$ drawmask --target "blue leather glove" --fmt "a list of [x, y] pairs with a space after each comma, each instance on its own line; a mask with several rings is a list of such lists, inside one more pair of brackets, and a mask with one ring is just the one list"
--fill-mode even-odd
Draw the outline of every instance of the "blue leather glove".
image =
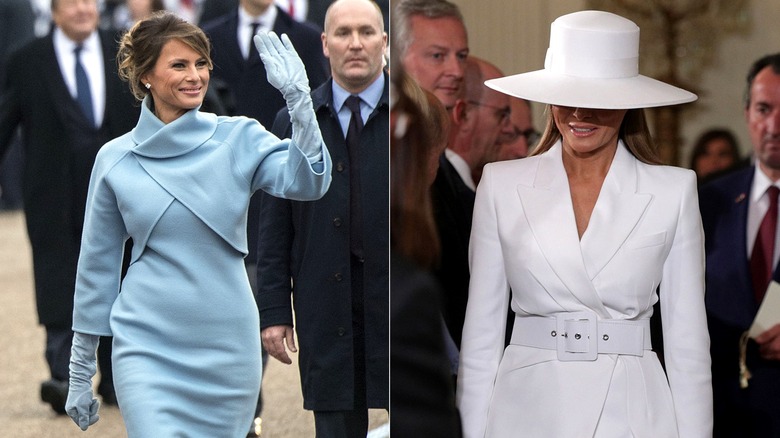
[[308, 78], [305, 69], [304, 65], [287, 35], [282, 33], [281, 39], [273, 32], [257, 34], [253, 40], [266, 67], [268, 82], [282, 93], [286, 102], [292, 125], [292, 142], [304, 153], [311, 164], [320, 161], [325, 147], [313, 109]]
[[99, 420], [98, 410], [99, 406], [98, 400], [94, 398], [92, 387], [92, 377], [96, 374], [97, 364], [96, 352], [100, 337], [95, 335], [91, 335], [75, 332], [74, 334], [71, 352], [69, 386], [69, 391], [65, 407], [66, 412], [83, 431]]

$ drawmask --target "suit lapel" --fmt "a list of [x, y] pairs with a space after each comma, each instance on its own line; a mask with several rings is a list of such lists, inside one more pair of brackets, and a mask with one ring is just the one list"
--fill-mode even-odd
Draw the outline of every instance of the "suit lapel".
[[42, 60], [44, 67], [43, 71], [54, 72], [58, 73], [51, 76], [53, 80], [46, 82], [50, 95], [53, 96], [53, 100], [62, 104], [56, 109], [65, 113], [74, 113], [78, 116], [68, 117], [62, 113], [63, 120], [73, 119], [86, 120], [77, 103], [70, 93], [63, 77], [61, 68], [58, 61], [53, 42], [53, 32], [50, 32], [46, 38], [45, 53]]
[[581, 240], [581, 245], [584, 263], [590, 279], [594, 279], [611, 259], [626, 240], [644, 214], [647, 207], [653, 195], [637, 193], [637, 167], [639, 163], [630, 153], [621, 140], [618, 146], [616, 153], [604, 182], [589, 222], [588, 227]]
[[[223, 28], [215, 32], [221, 33], [228, 42], [230, 43], [225, 45], [227, 50], [233, 53], [222, 56], [219, 56], [219, 59], [229, 62], [233, 64], [232, 71], [243, 71], [247, 63], [244, 58], [240, 48], [237, 34], [238, 32], [238, 12], [235, 12], [229, 21], [228, 20]], [[219, 66], [223, 68], [227, 66]]]
[[[608, 313], [588, 276], [580, 247], [567, 177], [562, 163], [561, 146], [560, 140], [555, 146], [539, 157], [539, 164], [531, 186], [518, 185], [517, 190], [530, 228], [536, 241], [549, 265], [574, 298], [588, 308], [600, 314], [604, 317], [608, 317]], [[582, 309], [568, 308], [566, 310], [573, 311]]]

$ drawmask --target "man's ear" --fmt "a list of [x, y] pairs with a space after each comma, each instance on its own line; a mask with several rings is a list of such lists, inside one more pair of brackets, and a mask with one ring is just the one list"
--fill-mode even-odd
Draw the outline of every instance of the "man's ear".
[[457, 99], [452, 109], [452, 123], [455, 125], [461, 125], [465, 123], [468, 118], [468, 105], [466, 101], [461, 99]]

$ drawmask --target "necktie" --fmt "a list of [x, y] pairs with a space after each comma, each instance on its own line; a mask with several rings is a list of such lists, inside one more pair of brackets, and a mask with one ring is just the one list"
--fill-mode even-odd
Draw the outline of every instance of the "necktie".
[[770, 202], [769, 209], [761, 222], [751, 256], [750, 265], [755, 297], [758, 304], [762, 301], [772, 275], [773, 269], [773, 259], [775, 242], [775, 238], [778, 216], [778, 196], [780, 189], [771, 185], [767, 192]]
[[260, 56], [255, 48], [253, 41], [253, 37], [256, 35], [261, 24], [260, 22], [253, 22], [250, 24], [251, 28], [251, 32], [248, 45], [247, 60], [253, 59]]
[[348, 151], [350, 167], [350, 249], [352, 253], [359, 258], [363, 259], [362, 218], [361, 191], [359, 159], [359, 142], [360, 132], [363, 127], [363, 122], [360, 113], [360, 97], [352, 95], [346, 99], [345, 104], [352, 114], [349, 124], [346, 139], [346, 143]]
[[80, 55], [83, 48], [80, 44], [74, 49], [75, 61], [75, 68], [76, 86], [77, 94], [76, 98], [85, 116], [94, 127], [94, 119], [93, 106], [91, 92], [87, 75], [80, 58]]

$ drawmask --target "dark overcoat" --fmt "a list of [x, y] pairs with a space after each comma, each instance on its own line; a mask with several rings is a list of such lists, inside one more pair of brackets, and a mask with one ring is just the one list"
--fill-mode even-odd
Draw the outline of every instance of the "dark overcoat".
[[[258, 302], [262, 328], [280, 324], [293, 325], [292, 295], [299, 346], [299, 361], [305, 410], [353, 410], [354, 381], [351, 277], [349, 239], [349, 161], [343, 132], [332, 104], [332, 85], [330, 79], [312, 93], [313, 103], [323, 137], [333, 160], [333, 179], [329, 190], [321, 200], [309, 202], [295, 202], [262, 195], [258, 249]], [[364, 285], [367, 400], [369, 408], [388, 408], [389, 367], [389, 136], [388, 76], [384, 74], [385, 88], [378, 106], [369, 117], [361, 133], [360, 162], [365, 259], [364, 268]], [[272, 131], [279, 137], [290, 137], [289, 117], [284, 109], [279, 115]]]
[[21, 128], [24, 159], [23, 176], [23, 199], [27, 229], [32, 251], [38, 314], [41, 324], [71, 328], [76, 269], [89, 180], [96, 153], [104, 143], [129, 131], [137, 121], [140, 109], [126, 84], [119, 79], [116, 66], [117, 40], [113, 33], [100, 31], [100, 39], [103, 52], [106, 92], [103, 124], [97, 129], [86, 119], [76, 101], [70, 95], [55, 54], [52, 33], [32, 41], [14, 53], [10, 59], [0, 107], [0, 157], [4, 154], [17, 127]]

